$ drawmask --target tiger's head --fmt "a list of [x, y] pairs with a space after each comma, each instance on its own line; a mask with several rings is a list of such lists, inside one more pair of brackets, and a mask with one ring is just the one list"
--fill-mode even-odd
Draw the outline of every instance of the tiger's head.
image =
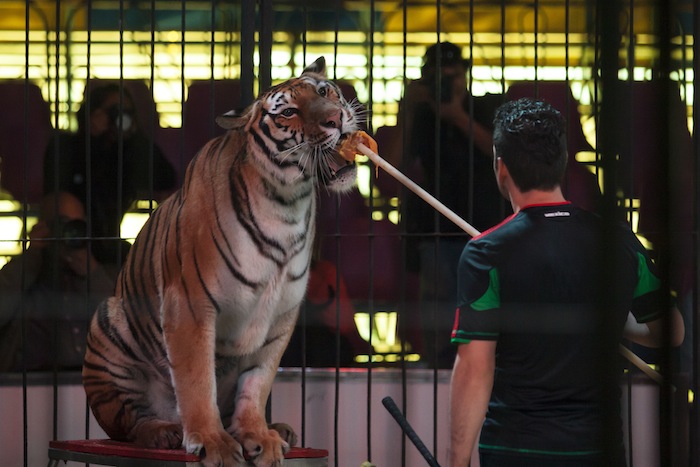
[[301, 180], [315, 179], [332, 190], [340, 192], [349, 190], [356, 180], [356, 167], [354, 162], [348, 162], [339, 155], [336, 149], [343, 138], [358, 129], [358, 106], [346, 101], [337, 85], [327, 79], [325, 59], [321, 57], [303, 71], [301, 75], [273, 87], [264, 93], [241, 114], [230, 112], [217, 118], [217, 122], [221, 127], [231, 130], [244, 130], [247, 134], [248, 144], [261, 170], [284, 184], [293, 184]]

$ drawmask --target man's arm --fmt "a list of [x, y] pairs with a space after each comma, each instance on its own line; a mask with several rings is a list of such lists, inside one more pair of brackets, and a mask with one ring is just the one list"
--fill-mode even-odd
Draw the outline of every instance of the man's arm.
[[[633, 342], [647, 347], [654, 348], [660, 347], [664, 344], [665, 320], [662, 318], [646, 323], [638, 323], [632, 314], [630, 313], [627, 318], [624, 329], [624, 337]], [[670, 340], [669, 344], [673, 347], [680, 346], [684, 338], [684, 325], [682, 316], [678, 308], [674, 306], [670, 313]]]
[[491, 393], [494, 377], [496, 341], [471, 341], [470, 343], [459, 345], [450, 383], [450, 400], [449, 423], [450, 436], [448, 454], [450, 467], [467, 467], [483, 423]]

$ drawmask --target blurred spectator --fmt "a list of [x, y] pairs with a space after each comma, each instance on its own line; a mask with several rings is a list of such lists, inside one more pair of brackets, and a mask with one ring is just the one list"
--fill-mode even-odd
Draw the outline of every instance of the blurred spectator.
[[[44, 193], [66, 191], [75, 195], [89, 208], [92, 237], [119, 238], [122, 216], [137, 199], [151, 199], [162, 200], [176, 188], [176, 173], [161, 151], [145, 134], [140, 127], [131, 96], [126, 88], [122, 90], [117, 82], [93, 86], [87, 99], [82, 104], [78, 114], [78, 130], [77, 134], [61, 135], [53, 141], [47, 151], [44, 163]], [[95, 254], [100, 261], [112, 261], [116, 258], [125, 256], [125, 247], [120, 255], [118, 249], [124, 243], [111, 241], [95, 243]]]
[[[29, 248], [20, 256], [14, 257], [0, 271], [0, 371], [20, 371], [26, 366], [26, 370], [79, 369], [83, 361], [87, 323], [98, 303], [104, 298], [112, 294], [118, 270], [116, 266], [107, 266], [98, 262], [89, 249], [86, 239], [85, 209], [79, 199], [68, 193], [48, 194], [41, 203], [38, 221], [29, 234], [30, 241]], [[22, 321], [26, 339], [22, 346]]]
[[[493, 175], [491, 124], [495, 109], [502, 102], [502, 96], [489, 95], [477, 98], [470, 95], [467, 88], [467, 74], [470, 62], [462, 57], [462, 50], [452, 43], [442, 42], [428, 48], [423, 59], [422, 76], [407, 87], [398, 117], [399, 126], [404, 126], [402, 138], [387, 152], [394, 165], [406, 167], [418, 162], [422, 180], [416, 180], [444, 204], [479, 230], [490, 228], [502, 220], [510, 211], [503, 202]], [[454, 351], [447, 337], [452, 327], [453, 314], [456, 304], [456, 281], [458, 260], [468, 237], [460, 228], [413, 194], [408, 194], [401, 219], [410, 235], [407, 256], [409, 267], [419, 268], [424, 359], [431, 363], [437, 352], [439, 366], [451, 367]], [[404, 134], [407, 146], [402, 148]]]

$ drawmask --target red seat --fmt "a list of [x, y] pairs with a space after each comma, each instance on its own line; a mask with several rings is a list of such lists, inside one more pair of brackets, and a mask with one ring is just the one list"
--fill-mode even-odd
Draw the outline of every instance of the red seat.
[[321, 257], [336, 264], [347, 285], [349, 297], [356, 302], [366, 302], [370, 300], [397, 304], [401, 297], [401, 240], [399, 227], [387, 220], [371, 221], [367, 218], [355, 218], [344, 220], [337, 237], [325, 237], [321, 249]]
[[[692, 219], [694, 182], [693, 165], [693, 140], [687, 125], [687, 110], [677, 87], [672, 94], [659, 82], [621, 82], [614, 102], [617, 108], [628, 109], [629, 118], [624, 119], [616, 143], [620, 146], [615, 150], [619, 157], [619, 179], [627, 197], [640, 199], [639, 218], [639, 232], [659, 247], [667, 241], [679, 254], [678, 260], [684, 263], [689, 262], [693, 256], [686, 253], [691, 250], [693, 225]], [[668, 141], [662, 140], [659, 119], [660, 114], [668, 131]], [[670, 238], [665, 238], [668, 226]]]
[[12, 197], [22, 202], [35, 203], [39, 202], [43, 193], [43, 159], [52, 134], [51, 114], [48, 103], [44, 100], [41, 90], [36, 84], [19, 80], [0, 82], [0, 100], [4, 114], [0, 116], [0, 188], [10, 193]]
[[219, 127], [215, 120], [219, 116], [231, 110], [239, 110], [241, 99], [241, 90], [240, 81], [236, 79], [226, 79], [224, 80], [204, 80], [194, 81], [188, 86], [186, 99], [183, 112], [184, 156], [187, 161], [191, 160], [194, 156], [205, 143], [214, 137], [223, 134], [225, 130]]

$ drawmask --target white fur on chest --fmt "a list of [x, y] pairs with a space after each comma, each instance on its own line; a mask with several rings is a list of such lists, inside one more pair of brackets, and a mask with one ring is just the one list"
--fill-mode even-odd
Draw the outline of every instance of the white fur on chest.
[[310, 199], [297, 209], [283, 212], [268, 209], [269, 215], [256, 218], [257, 226], [275, 247], [268, 246], [263, 255], [260, 251], [260, 239], [256, 239], [236, 221], [231, 219], [236, 242], [232, 247], [238, 270], [249, 282], [258, 285], [254, 287], [243, 283], [228, 271], [224, 264], [217, 265], [217, 275], [219, 302], [222, 306], [216, 322], [217, 352], [226, 355], [242, 355], [252, 353], [263, 345], [280, 316], [299, 306], [305, 295], [313, 240], [314, 219], [308, 219], [316, 205]]
[[232, 288], [222, 302], [224, 306], [218, 316], [216, 323], [217, 352], [224, 355], [243, 355], [252, 353], [263, 345], [280, 316], [290, 311], [300, 304], [305, 294], [308, 275], [291, 282], [287, 279], [286, 268], [265, 282], [263, 287], [253, 293], [248, 289], [239, 286]]

